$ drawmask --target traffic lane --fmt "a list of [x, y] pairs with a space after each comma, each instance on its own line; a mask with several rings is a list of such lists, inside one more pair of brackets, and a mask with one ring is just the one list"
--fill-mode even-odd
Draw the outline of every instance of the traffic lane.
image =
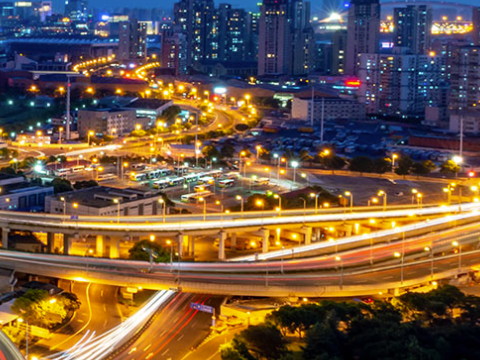
[[193, 346], [203, 339], [208, 333], [211, 322], [211, 314], [201, 312], [191, 309], [190, 304], [193, 302], [206, 304], [210, 296], [181, 293], [178, 293], [154, 318], [151, 324], [145, 330], [139, 338], [120, 353], [114, 356], [115, 359], [164, 359], [162, 358], [180, 359]]
[[23, 360], [25, 359], [18, 349], [8, 337], [0, 330], [0, 360]]

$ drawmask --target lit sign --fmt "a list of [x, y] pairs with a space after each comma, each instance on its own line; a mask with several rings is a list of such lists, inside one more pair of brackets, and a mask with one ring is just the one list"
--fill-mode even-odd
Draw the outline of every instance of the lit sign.
[[215, 94], [223, 95], [224, 94], [228, 91], [227, 90], [225, 87], [215, 87], [217, 88], [213, 88], [215, 89], [213, 90]]
[[361, 85], [361, 81], [357, 79], [348, 79], [350, 80], [345, 80], [344, 85], [348, 87], [360, 87]]
[[17, 7], [30, 7], [32, 6], [32, 2], [16, 2], [15, 5]]

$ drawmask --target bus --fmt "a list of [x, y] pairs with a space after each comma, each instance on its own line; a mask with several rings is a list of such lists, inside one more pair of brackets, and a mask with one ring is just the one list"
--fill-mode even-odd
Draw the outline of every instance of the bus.
[[233, 179], [225, 179], [218, 181], [218, 187], [223, 188], [231, 187], [234, 186], [235, 182]]
[[215, 178], [211, 176], [202, 176], [198, 179], [197, 183], [201, 185], [202, 184], [214, 184], [215, 180]]
[[101, 181], [112, 180], [117, 179], [117, 175], [111, 173], [107, 173], [105, 174], [101, 174], [97, 176], [97, 181]]
[[172, 174], [171, 170], [167, 168], [161, 168], [157, 169], [153, 169], [145, 170], [137, 172], [132, 172], [128, 175], [131, 181], [139, 182], [159, 179], [161, 178]]
[[212, 185], [208, 184], [200, 184], [202, 185], [198, 185], [194, 186], [194, 190], [195, 192], [199, 192], [210, 191]]
[[204, 199], [208, 197], [213, 196], [213, 193], [209, 191], [201, 191], [203, 192], [198, 192], [187, 194], [181, 195], [181, 201], [184, 202], [196, 202], [200, 200], [201, 198], [205, 198]]
[[257, 178], [253, 179], [254, 184], [259, 185], [268, 185], [270, 182], [269, 178], [263, 177], [259, 178]]

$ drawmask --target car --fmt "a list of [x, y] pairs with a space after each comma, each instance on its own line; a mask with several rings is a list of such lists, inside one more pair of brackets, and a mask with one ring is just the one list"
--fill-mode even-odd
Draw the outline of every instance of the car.
[[403, 192], [399, 191], [400, 192], [395, 192], [395, 195], [400, 197], [401, 196], [405, 195], [404, 194]]

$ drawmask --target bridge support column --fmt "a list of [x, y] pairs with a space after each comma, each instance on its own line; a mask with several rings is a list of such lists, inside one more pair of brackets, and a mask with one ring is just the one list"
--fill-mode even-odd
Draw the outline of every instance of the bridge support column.
[[55, 241], [55, 233], [48, 232], [47, 235], [47, 253], [54, 253]]
[[194, 260], [195, 256], [195, 237], [192, 235], [191, 235], [187, 237], [188, 245], [188, 252], [189, 256], [191, 256]]
[[267, 229], [263, 228], [259, 230], [262, 238], [262, 253], [265, 253], [269, 251], [269, 241], [270, 231]]
[[304, 236], [304, 241], [305, 245], [307, 245], [311, 243], [312, 239], [312, 227], [307, 226], [303, 226], [301, 229], [302, 232]]
[[8, 237], [10, 230], [8, 227], [2, 227], [2, 248], [7, 249], [9, 248], [9, 242]]
[[104, 247], [105, 249], [104, 242], [104, 236], [102, 235], [96, 235], [96, 239], [95, 246], [96, 251], [95, 252], [97, 257], [103, 257], [104, 255]]
[[71, 246], [73, 241], [73, 235], [68, 234], [64, 234], [63, 239], [63, 254], [66, 255], [70, 255]]
[[184, 255], [184, 251], [185, 243], [186, 241], [188, 246], [188, 235], [182, 234], [184, 233], [179, 233], [177, 237], [178, 255], [180, 258]]
[[112, 237], [110, 237], [109, 242], [109, 258], [119, 258], [119, 254], [120, 250], [119, 247], [120, 243], [119, 239]]
[[220, 260], [225, 260], [225, 244], [227, 236], [227, 233], [224, 231], [220, 231], [218, 235], [219, 239], [218, 258]]
[[231, 250], [236, 250], [237, 242], [237, 235], [236, 233], [232, 233], [230, 236], [230, 246]]
[[281, 246], [281, 228], [276, 228], [275, 233], [275, 245], [278, 246], [277, 244], [280, 244]]

